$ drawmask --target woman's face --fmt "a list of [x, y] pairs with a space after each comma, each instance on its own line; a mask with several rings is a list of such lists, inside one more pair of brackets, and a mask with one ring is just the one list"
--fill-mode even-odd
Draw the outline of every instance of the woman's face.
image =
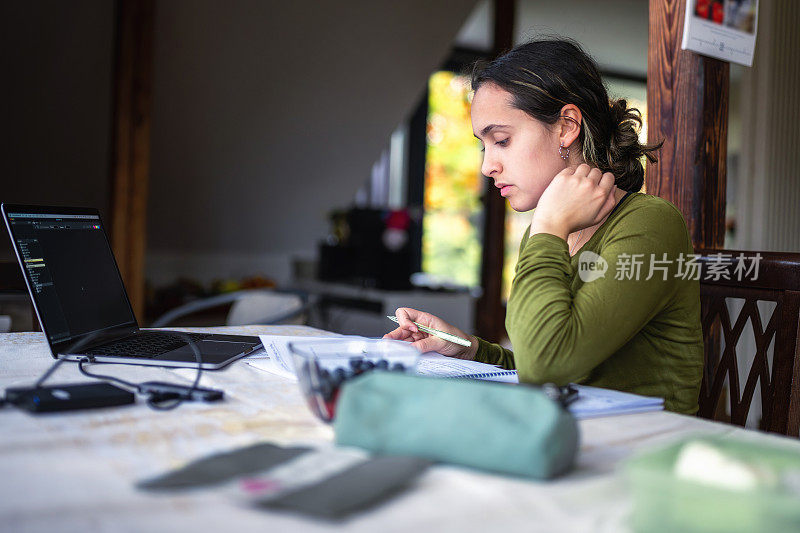
[[543, 192], [558, 172], [565, 168], [566, 164], [559, 155], [559, 139], [556, 128], [551, 128], [511, 105], [513, 95], [496, 85], [488, 83], [479, 87], [474, 96], [471, 107], [471, 118], [474, 135], [484, 144], [484, 153], [481, 171], [485, 176], [491, 178], [514, 210], [522, 212], [535, 208]]

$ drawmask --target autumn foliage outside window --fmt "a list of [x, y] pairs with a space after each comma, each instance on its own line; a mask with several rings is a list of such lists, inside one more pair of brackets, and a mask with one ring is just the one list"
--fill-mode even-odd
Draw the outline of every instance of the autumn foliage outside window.
[[439, 71], [429, 78], [429, 90], [422, 246], [422, 271], [440, 279], [471, 287], [480, 285], [482, 221], [482, 207], [481, 198], [485, 180], [480, 173], [481, 158], [480, 145], [473, 135], [470, 119], [470, 99], [469, 82], [466, 77], [447, 71]]

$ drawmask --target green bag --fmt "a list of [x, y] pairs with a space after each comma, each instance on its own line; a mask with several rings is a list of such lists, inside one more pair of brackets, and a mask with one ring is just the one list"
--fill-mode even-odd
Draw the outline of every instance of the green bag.
[[687, 437], [665, 446], [647, 450], [628, 460], [625, 469], [633, 497], [632, 527], [635, 532], [664, 533], [679, 531], [683, 533], [703, 532], [735, 533], [800, 531], [800, 447], [795, 439], [784, 439], [751, 432], [735, 434], [699, 435]]
[[337, 444], [360, 447], [378, 454], [409, 455], [496, 472], [540, 479], [550, 478], [566, 472], [573, 464], [578, 448], [579, 435], [576, 421], [571, 414], [541, 391], [532, 387], [463, 379], [441, 379], [385, 372], [371, 372], [346, 384], [338, 400], [334, 425]]

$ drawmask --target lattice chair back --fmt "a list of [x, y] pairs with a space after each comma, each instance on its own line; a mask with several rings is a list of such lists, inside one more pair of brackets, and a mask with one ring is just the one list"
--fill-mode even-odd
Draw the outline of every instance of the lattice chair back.
[[[699, 416], [743, 426], [750, 420], [756, 420], [759, 429], [797, 437], [800, 423], [800, 344], [797, 337], [800, 324], [800, 253], [744, 252], [728, 250], [699, 250], [696, 259], [701, 266], [700, 275], [702, 319], [705, 347], [705, 363], [699, 402]], [[739, 343], [748, 345], [756, 352], [751, 361], [736, 352]], [[752, 337], [742, 338], [747, 326], [752, 327]], [[753, 408], [755, 403], [761, 406], [760, 418]]]

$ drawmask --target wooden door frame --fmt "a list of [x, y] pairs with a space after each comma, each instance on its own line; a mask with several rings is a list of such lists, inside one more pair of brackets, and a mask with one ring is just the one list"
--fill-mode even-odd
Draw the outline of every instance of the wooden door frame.
[[155, 0], [117, 0], [113, 85], [113, 99], [109, 209], [111, 244], [135, 314], [142, 325], [144, 319], [145, 283], [146, 218], [150, 160], [150, 134], [152, 91], [153, 30]]
[[684, 216], [695, 248], [722, 248], [724, 244], [726, 195], [726, 169], [729, 89], [729, 63], [680, 49], [687, 0], [649, 0], [649, 32], [647, 94], [648, 102], [648, 142], [664, 142], [659, 154], [659, 163], [649, 166], [646, 176], [646, 192], [664, 198], [677, 206]]

